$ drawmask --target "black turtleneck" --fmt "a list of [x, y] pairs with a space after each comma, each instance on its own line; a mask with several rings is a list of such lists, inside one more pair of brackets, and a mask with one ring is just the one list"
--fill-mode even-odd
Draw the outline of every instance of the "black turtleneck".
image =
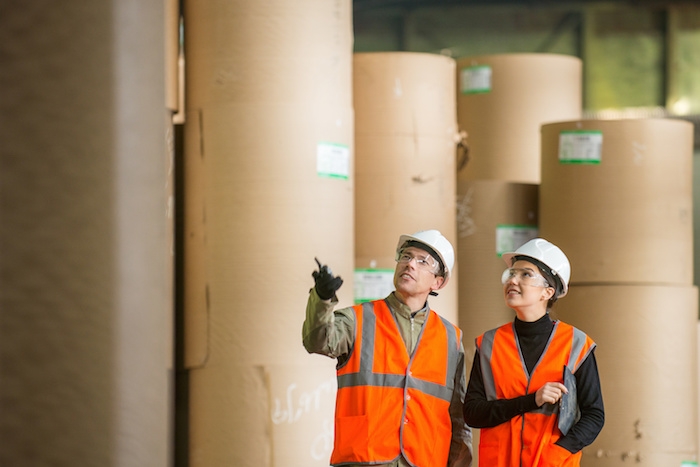
[[531, 374], [533, 369], [540, 358], [554, 327], [554, 324], [550, 317], [549, 313], [547, 313], [538, 320], [533, 322], [528, 322], [522, 321], [516, 317], [514, 323], [515, 330], [517, 335], [523, 359], [526, 365], [527, 371]]
[[[582, 414], [581, 418], [568, 433], [566, 437], [562, 437], [557, 443], [574, 454], [594, 440], [602, 428], [604, 421], [603, 400], [594, 352], [591, 352], [576, 372], [578, 400]], [[496, 426], [509, 420], [513, 417], [538, 408], [534, 392], [511, 399], [501, 399], [494, 401], [486, 400], [478, 350], [475, 354], [464, 404], [464, 415], [466, 423], [473, 428], [484, 428]], [[548, 313], [535, 322], [524, 322], [515, 317], [514, 326], [520, 349], [528, 373], [532, 373], [546, 346], [555, 324]]]

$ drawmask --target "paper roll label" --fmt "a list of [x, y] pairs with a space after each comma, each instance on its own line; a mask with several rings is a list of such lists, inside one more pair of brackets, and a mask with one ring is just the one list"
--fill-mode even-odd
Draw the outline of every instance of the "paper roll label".
[[336, 178], [345, 179], [349, 179], [350, 153], [348, 146], [340, 144], [322, 142], [317, 144], [317, 174], [322, 177]]
[[491, 91], [491, 80], [492, 70], [490, 66], [486, 65], [480, 65], [463, 68], [461, 71], [461, 84], [460, 88], [462, 94], [468, 94], [487, 93]]
[[390, 269], [355, 269], [354, 274], [354, 303], [360, 303], [372, 300], [382, 299], [388, 296], [394, 289], [393, 278], [394, 274], [394, 270]]
[[538, 227], [529, 225], [498, 225], [496, 228], [496, 252], [498, 257], [501, 257], [503, 253], [514, 251], [528, 241], [538, 236], [539, 232]]
[[565, 130], [560, 132], [559, 139], [559, 159], [560, 163], [569, 164], [600, 164], [601, 160], [603, 135], [601, 130]]

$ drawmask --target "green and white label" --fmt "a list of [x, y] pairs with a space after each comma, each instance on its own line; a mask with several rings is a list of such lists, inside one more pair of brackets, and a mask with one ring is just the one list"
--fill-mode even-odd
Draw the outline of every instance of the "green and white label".
[[539, 231], [537, 226], [525, 225], [498, 225], [496, 229], [496, 252], [498, 257], [501, 257], [503, 253], [514, 251], [528, 241], [538, 236]]
[[602, 152], [603, 133], [599, 130], [562, 130], [559, 136], [559, 159], [560, 163], [571, 164], [600, 164]]
[[372, 300], [382, 299], [388, 296], [394, 289], [393, 279], [394, 273], [394, 269], [355, 269], [354, 274], [354, 299], [355, 303], [360, 303]]
[[349, 179], [350, 153], [348, 146], [340, 144], [322, 142], [317, 144], [317, 175], [325, 177], [345, 179]]
[[487, 93], [491, 91], [492, 83], [491, 85], [492, 70], [490, 66], [486, 65], [480, 65], [463, 68], [461, 71], [460, 88], [462, 94], [470, 94]]

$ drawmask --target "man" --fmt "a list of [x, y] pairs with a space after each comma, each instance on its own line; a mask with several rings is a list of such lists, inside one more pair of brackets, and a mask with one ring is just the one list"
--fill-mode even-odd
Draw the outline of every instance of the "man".
[[342, 284], [342, 279], [333, 275], [328, 267], [319, 263], [319, 271], [314, 271], [315, 287], [310, 290], [303, 330], [303, 344], [307, 351], [337, 358], [338, 392], [336, 402], [334, 449], [331, 458], [331, 465], [356, 466], [366, 465], [400, 467], [467, 467], [471, 465], [471, 433], [462, 416], [466, 380], [461, 330], [430, 309], [426, 298], [446, 285], [454, 264], [454, 250], [449, 241], [437, 230], [427, 230], [400, 237], [396, 250], [395, 289], [387, 298], [333, 311], [338, 302], [336, 292]]

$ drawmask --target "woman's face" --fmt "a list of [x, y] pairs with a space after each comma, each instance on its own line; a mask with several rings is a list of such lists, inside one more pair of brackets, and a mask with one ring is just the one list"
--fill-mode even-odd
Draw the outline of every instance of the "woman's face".
[[504, 273], [502, 278], [505, 302], [511, 308], [515, 310], [521, 320], [528, 321], [535, 321], [546, 313], [548, 300], [554, 295], [554, 289], [541, 274], [537, 266], [527, 260], [518, 260], [508, 269]]

